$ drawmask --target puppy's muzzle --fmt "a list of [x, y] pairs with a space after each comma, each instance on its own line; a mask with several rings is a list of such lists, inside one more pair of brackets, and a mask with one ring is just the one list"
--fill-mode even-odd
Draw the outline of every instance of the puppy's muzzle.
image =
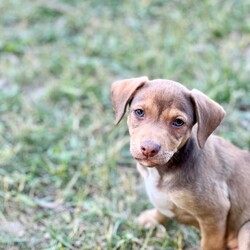
[[161, 146], [155, 142], [150, 140], [146, 140], [141, 143], [140, 148], [141, 152], [146, 158], [153, 157], [158, 154], [161, 148]]

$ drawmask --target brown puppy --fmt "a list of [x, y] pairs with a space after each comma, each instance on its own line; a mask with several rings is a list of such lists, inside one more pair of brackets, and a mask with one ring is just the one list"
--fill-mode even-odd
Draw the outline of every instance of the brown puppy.
[[155, 209], [144, 212], [139, 216], [138, 221], [142, 226], [150, 226], [159, 223], [166, 223], [168, 218], [173, 218], [180, 222], [194, 226], [200, 230], [202, 238], [201, 243], [201, 250], [219, 250], [228, 249], [250, 250], [250, 244], [250, 152], [241, 150], [225, 140], [217, 136], [211, 135], [223, 119], [225, 112], [221, 106], [197, 90], [189, 90], [177, 82], [159, 79], [150, 81], [146, 77], [127, 79], [115, 82], [112, 86], [112, 96], [117, 124], [121, 120], [129, 105], [130, 109], [127, 122], [131, 139], [130, 149], [132, 155], [138, 162], [137, 167], [144, 179], [148, 195]]

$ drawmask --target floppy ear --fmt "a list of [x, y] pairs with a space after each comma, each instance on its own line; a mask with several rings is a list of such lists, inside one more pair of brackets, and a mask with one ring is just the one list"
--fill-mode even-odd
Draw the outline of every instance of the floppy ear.
[[118, 124], [124, 115], [126, 111], [126, 108], [129, 102], [131, 101], [137, 90], [139, 88], [144, 85], [144, 83], [149, 79], [145, 76], [142, 77], [127, 79], [122, 80], [114, 82], [112, 85], [112, 100], [113, 106], [115, 113], [115, 123]]
[[200, 148], [203, 148], [205, 143], [207, 139], [212, 133], [219, 125], [223, 119], [225, 115], [225, 112], [223, 108], [217, 103], [201, 92], [195, 89], [191, 91], [191, 98], [193, 101], [195, 109], [196, 119], [198, 123], [197, 138], [198, 144]]

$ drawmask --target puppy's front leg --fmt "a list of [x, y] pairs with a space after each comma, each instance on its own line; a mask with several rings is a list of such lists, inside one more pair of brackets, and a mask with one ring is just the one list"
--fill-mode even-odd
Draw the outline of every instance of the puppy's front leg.
[[160, 224], [164, 225], [167, 224], [168, 220], [166, 216], [162, 214], [156, 209], [155, 208], [153, 209], [147, 210], [141, 213], [139, 217], [136, 220], [137, 223], [141, 226], [145, 228], [149, 228]]
[[221, 217], [216, 220], [214, 219], [216, 218], [204, 218], [203, 220], [199, 221], [202, 238], [201, 243], [201, 249], [204, 250], [225, 250], [226, 248], [226, 243], [225, 239], [226, 231], [226, 216], [221, 215]]

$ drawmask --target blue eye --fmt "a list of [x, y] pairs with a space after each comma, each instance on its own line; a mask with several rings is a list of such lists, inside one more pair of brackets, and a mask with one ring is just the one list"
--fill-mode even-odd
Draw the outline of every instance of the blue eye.
[[184, 125], [184, 121], [180, 119], [175, 119], [172, 123], [173, 126], [179, 128], [183, 126]]
[[136, 116], [142, 118], [144, 115], [144, 111], [141, 109], [136, 109], [134, 112]]

